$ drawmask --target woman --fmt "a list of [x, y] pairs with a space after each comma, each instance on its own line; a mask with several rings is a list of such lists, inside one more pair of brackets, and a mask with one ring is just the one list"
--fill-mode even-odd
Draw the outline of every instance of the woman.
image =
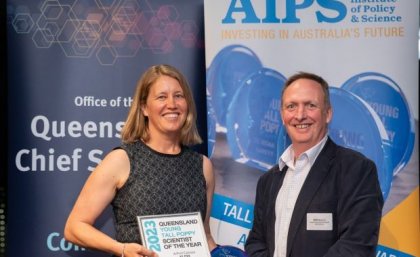
[[[209, 249], [214, 249], [216, 245], [210, 233], [209, 220], [215, 183], [212, 165], [208, 158], [191, 150], [187, 146], [202, 143], [196, 127], [196, 112], [192, 94], [185, 78], [178, 70], [168, 65], [157, 65], [149, 68], [138, 82], [132, 105], [122, 132], [122, 146], [110, 152], [96, 168], [88, 178], [68, 218], [65, 228], [65, 239], [81, 246], [100, 250], [118, 256], [130, 257], [139, 256], [157, 256], [157, 254], [142, 246], [136, 216], [166, 214], [200, 211], [203, 219]], [[110, 237], [94, 227], [94, 222], [109, 204], [112, 205], [115, 217], [116, 239]]]

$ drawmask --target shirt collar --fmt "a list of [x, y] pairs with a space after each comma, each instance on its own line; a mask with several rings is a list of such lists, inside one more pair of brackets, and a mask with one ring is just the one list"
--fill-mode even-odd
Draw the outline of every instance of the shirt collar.
[[[314, 163], [317, 157], [325, 145], [328, 138], [326, 134], [316, 145], [304, 152], [301, 156], [305, 156], [309, 161], [311, 167]], [[279, 158], [279, 170], [282, 170], [286, 164], [286, 163], [291, 162], [293, 161], [294, 157], [294, 152], [292, 146], [290, 144]]]

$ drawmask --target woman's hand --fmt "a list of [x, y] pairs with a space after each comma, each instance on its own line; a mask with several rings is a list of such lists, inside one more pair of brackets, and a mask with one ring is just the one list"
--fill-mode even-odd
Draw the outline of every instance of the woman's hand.
[[123, 252], [121, 256], [122, 257], [158, 257], [158, 255], [157, 253], [152, 251], [141, 245], [136, 243], [125, 243], [123, 248]]

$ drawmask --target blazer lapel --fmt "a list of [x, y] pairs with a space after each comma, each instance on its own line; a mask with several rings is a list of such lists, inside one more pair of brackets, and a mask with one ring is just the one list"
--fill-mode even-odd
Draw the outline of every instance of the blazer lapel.
[[306, 224], [300, 224], [303, 222], [306, 211], [318, 189], [321, 184], [330, 171], [329, 166], [335, 152], [336, 145], [329, 138], [326, 144], [321, 152], [317, 158], [314, 164], [311, 168], [309, 173], [303, 185], [300, 193], [296, 202], [295, 206], [291, 220], [289, 229], [287, 245], [287, 256], [289, 256], [297, 232], [300, 226], [306, 226]]

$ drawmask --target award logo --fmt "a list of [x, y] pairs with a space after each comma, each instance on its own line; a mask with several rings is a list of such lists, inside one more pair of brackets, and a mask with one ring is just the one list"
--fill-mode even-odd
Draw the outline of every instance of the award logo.
[[379, 116], [386, 129], [391, 145], [392, 160], [393, 174], [395, 175], [407, 165], [413, 151], [415, 139], [415, 130], [414, 119], [407, 101], [403, 92], [395, 81], [388, 77], [382, 74], [374, 72], [366, 72], [354, 76], [344, 83], [342, 88], [351, 92], [360, 97], [372, 107]]
[[236, 93], [229, 107], [226, 117], [227, 139], [232, 154], [232, 158], [236, 161], [261, 170], [266, 171], [276, 163], [277, 159], [277, 148], [276, 143], [279, 132], [282, 126], [279, 109], [280, 107], [280, 96], [286, 79], [282, 74], [272, 69], [266, 68], [263, 68], [251, 74], [245, 79]]
[[233, 246], [223, 245], [218, 245], [216, 248], [211, 251], [211, 257], [248, 257], [248, 255], [242, 250], [238, 248]]
[[329, 136], [338, 144], [353, 149], [362, 153], [376, 163], [379, 180], [384, 199], [386, 199], [391, 187], [392, 177], [392, 166], [391, 145], [385, 128], [377, 113], [362, 99], [356, 95], [348, 91], [341, 88], [330, 87], [330, 97], [333, 110], [333, 117], [329, 127]]
[[214, 58], [207, 72], [207, 89], [210, 95], [212, 96], [211, 101], [215, 111], [218, 125], [225, 128], [226, 122], [226, 111], [234, 95], [244, 78], [248, 76], [251, 73], [261, 68], [262, 64], [258, 57], [250, 48], [240, 45], [229, 45], [221, 50]]

